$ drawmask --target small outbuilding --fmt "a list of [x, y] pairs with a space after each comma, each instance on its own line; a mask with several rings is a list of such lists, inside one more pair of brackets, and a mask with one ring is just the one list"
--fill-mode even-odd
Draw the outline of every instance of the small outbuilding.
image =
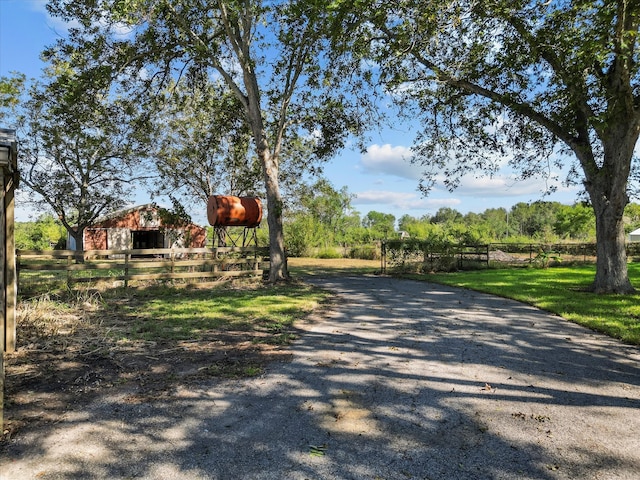
[[629, 234], [629, 242], [640, 242], [640, 228], [633, 231]]
[[[168, 216], [164, 215], [162, 210], [156, 206], [147, 204], [115, 212], [100, 219], [89, 227], [85, 229], [83, 238], [84, 250], [115, 250], [138, 249], [167, 248], [200, 248], [206, 246], [206, 229], [193, 223], [173, 225], [166, 224]], [[68, 246], [71, 250], [75, 250], [75, 240], [69, 235]]]

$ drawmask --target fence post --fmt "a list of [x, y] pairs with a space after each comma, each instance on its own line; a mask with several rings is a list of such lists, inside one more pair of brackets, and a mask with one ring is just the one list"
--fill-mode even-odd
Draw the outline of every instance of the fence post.
[[72, 283], [71, 270], [71, 266], [73, 263], [75, 257], [75, 253], [74, 255], [68, 255], [67, 258], [67, 267], [68, 265], [67, 272], [67, 276], [66, 274], [67, 279], [66, 284], [67, 282], [67, 288], [71, 289]]
[[125, 260], [124, 277], [124, 285], [126, 289], [128, 287], [129, 279], [129, 259], [130, 253], [126, 251], [125, 256]]

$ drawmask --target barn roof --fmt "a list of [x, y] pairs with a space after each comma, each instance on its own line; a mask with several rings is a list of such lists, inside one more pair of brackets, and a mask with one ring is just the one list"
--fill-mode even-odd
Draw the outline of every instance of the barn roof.
[[143, 205], [129, 207], [108, 213], [96, 219], [93, 223], [99, 223], [108, 220], [121, 217], [135, 211], [150, 210], [158, 209], [157, 205], [151, 204], [145, 204]]

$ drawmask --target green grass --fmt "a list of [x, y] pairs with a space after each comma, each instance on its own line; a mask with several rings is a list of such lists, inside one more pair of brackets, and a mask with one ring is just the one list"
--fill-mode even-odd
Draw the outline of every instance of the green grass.
[[126, 328], [115, 328], [112, 333], [121, 339], [158, 341], [177, 340], [197, 340], [213, 331], [238, 331], [247, 332], [258, 331], [266, 333], [265, 342], [287, 344], [293, 337], [286, 331], [296, 320], [305, 316], [325, 300], [327, 294], [313, 287], [294, 284], [237, 289], [221, 288], [196, 290], [185, 288], [157, 287], [135, 291], [129, 302], [107, 302], [114, 313], [127, 319]]
[[259, 284], [229, 285], [206, 288], [177, 287], [154, 285], [148, 287], [99, 289], [83, 286], [21, 300], [18, 305], [19, 317], [19, 335], [25, 339], [31, 334], [39, 337], [56, 335], [59, 330], [76, 331], [79, 324], [91, 329], [93, 336], [107, 338], [116, 343], [143, 341], [162, 343], [170, 342], [208, 340], [220, 335], [240, 336], [253, 342], [275, 345], [287, 345], [296, 337], [291, 328], [293, 323], [309, 314], [326, 300], [329, 294], [309, 285], [293, 283], [273, 286]]
[[[611, 336], [631, 344], [640, 345], [640, 293], [629, 295], [596, 295], [587, 291], [593, 281], [595, 273], [595, 265], [582, 265], [580, 266], [560, 266], [543, 269], [527, 268], [495, 269], [424, 275], [410, 275], [411, 278], [471, 289], [521, 301], [559, 315], [566, 319]], [[633, 285], [640, 289], [640, 263], [630, 263], [629, 268], [629, 275]]]

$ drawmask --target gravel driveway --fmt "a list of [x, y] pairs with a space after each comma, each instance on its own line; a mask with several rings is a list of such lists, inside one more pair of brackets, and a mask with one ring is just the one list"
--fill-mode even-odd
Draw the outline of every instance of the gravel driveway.
[[113, 394], [36, 431], [25, 431], [8, 445], [0, 462], [0, 477], [4, 480], [45, 479], [486, 479], [640, 479], [640, 349], [620, 343], [523, 304], [483, 294], [436, 285], [374, 276], [311, 278], [312, 283], [336, 291], [335, 306], [300, 325], [291, 363], [273, 363], [264, 376], [252, 379], [201, 384], [197, 388], [181, 389], [159, 402], [132, 404], [124, 402], [121, 394]]

